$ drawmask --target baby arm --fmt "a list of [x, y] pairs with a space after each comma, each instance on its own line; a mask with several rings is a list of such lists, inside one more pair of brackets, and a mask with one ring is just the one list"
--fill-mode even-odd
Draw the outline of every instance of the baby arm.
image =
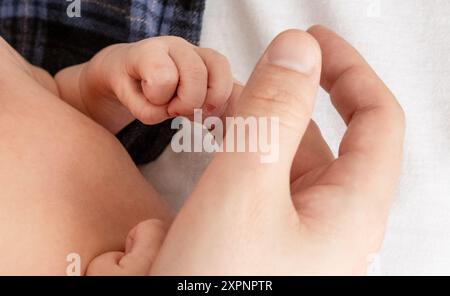
[[112, 45], [101, 51], [87, 63], [67, 68], [59, 72], [55, 77], [60, 97], [67, 102], [102, 125], [115, 134], [133, 120], [137, 119], [146, 124], [156, 124], [175, 116], [191, 116], [195, 108], [202, 108], [208, 114], [219, 115], [231, 94], [233, 86], [233, 80], [229, 64], [225, 57], [211, 49], [199, 48], [178, 37], [165, 36], [147, 39], [136, 43]]

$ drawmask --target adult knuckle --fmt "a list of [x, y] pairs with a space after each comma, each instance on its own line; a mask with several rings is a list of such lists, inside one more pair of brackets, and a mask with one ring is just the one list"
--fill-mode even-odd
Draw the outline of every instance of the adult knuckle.
[[293, 91], [288, 88], [283, 88], [271, 83], [266, 83], [264, 87], [260, 88], [256, 87], [256, 88], [251, 89], [249, 95], [252, 100], [258, 101], [261, 107], [266, 107], [271, 110], [277, 110], [278, 113], [286, 114], [290, 114], [296, 117], [300, 116], [311, 109], [311, 107], [308, 102], [304, 99], [297, 93]]

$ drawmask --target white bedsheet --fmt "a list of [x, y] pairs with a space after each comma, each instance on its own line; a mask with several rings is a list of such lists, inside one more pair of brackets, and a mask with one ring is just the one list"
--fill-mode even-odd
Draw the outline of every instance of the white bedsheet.
[[[201, 46], [218, 49], [230, 59], [236, 78], [245, 82], [253, 66], [268, 43], [280, 31], [293, 27], [304, 29], [316, 23], [327, 25], [350, 41], [366, 58], [396, 95], [407, 115], [407, 133], [402, 177], [391, 215], [384, 245], [375, 265], [375, 274], [390, 275], [403, 275], [450, 274], [450, 19], [450, 1], [444, 0], [279, 0], [207, 0]], [[169, 147], [158, 161], [141, 169], [154, 185], [167, 196], [174, 207], [179, 207], [193, 186], [210, 158], [207, 154], [174, 154]], [[332, 108], [326, 95], [322, 92], [319, 97], [315, 117], [334, 152], [346, 127]]]

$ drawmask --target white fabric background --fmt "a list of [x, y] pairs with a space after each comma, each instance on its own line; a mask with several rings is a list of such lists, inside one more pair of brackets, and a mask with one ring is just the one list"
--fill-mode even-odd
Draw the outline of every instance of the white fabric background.
[[[341, 34], [361, 52], [395, 94], [406, 112], [407, 120], [407, 132], [403, 173], [391, 215], [384, 245], [375, 266], [377, 274], [390, 275], [405, 275], [450, 274], [450, 63], [450, 0], [294, 0], [207, 0], [202, 39], [202, 46], [215, 48], [223, 53], [230, 59], [236, 78], [245, 82], [258, 58], [272, 38], [284, 29], [293, 28], [305, 29], [316, 23], [324, 24]], [[158, 161], [143, 168], [143, 172], [158, 189], [167, 195], [171, 203], [176, 207], [180, 206], [211, 157], [204, 154], [174, 154], [169, 147]], [[345, 128], [343, 123], [330, 105], [328, 97], [322, 92], [319, 96], [316, 111], [314, 116], [329, 143], [335, 152]]]

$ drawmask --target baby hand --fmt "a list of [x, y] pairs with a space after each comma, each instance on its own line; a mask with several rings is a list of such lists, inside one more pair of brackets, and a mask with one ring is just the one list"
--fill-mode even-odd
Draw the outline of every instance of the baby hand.
[[142, 222], [133, 229], [129, 233], [125, 243], [125, 252], [111, 252], [103, 254], [93, 259], [90, 263], [87, 269], [86, 275], [91, 276], [129, 276], [133, 275], [138, 276], [149, 275], [150, 269], [162, 244], [166, 234], [166, 230], [164, 224], [159, 220], [152, 219]]
[[[178, 37], [166, 36], [152, 38], [129, 44], [120, 44], [109, 47], [98, 54], [88, 65], [86, 71], [91, 73], [90, 77], [97, 77], [97, 87], [103, 86], [103, 90], [97, 92], [96, 97], [113, 97], [126, 107], [133, 117], [146, 124], [156, 124], [169, 118], [181, 115], [188, 116], [193, 114], [194, 109], [201, 108], [208, 114], [220, 115], [220, 111], [230, 96], [233, 86], [233, 80], [229, 63], [225, 57], [211, 49], [199, 48]], [[104, 77], [102, 81], [98, 81], [98, 77]]]

